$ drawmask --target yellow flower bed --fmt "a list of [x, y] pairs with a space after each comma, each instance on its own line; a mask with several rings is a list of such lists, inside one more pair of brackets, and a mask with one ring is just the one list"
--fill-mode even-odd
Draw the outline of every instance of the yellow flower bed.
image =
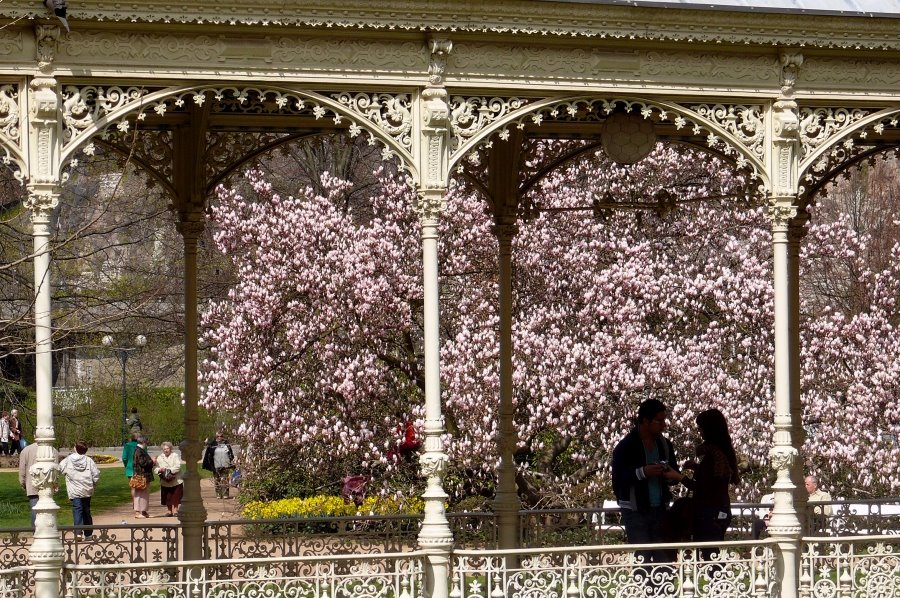
[[244, 506], [242, 512], [243, 518], [252, 520], [294, 518], [346, 517], [357, 515], [367, 516], [374, 515], [418, 514], [424, 512], [424, 503], [420, 498], [402, 499], [375, 497], [368, 497], [358, 509], [353, 503], [348, 503], [340, 496], [319, 495], [306, 498], [292, 498], [266, 502], [260, 501], [253, 501]]
[[421, 498], [417, 497], [402, 499], [387, 497], [370, 496], [366, 498], [358, 510], [359, 514], [364, 516], [369, 515], [391, 515], [420, 514], [424, 512], [424, 502]]
[[114, 463], [120, 460], [112, 455], [102, 454], [98, 454], [96, 455], [91, 455], [91, 457], [95, 463], [100, 464], [105, 464]]

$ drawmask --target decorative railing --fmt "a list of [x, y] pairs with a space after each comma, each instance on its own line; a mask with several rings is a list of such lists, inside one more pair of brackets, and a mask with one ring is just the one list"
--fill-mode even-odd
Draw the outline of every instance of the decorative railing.
[[421, 552], [372, 555], [332, 555], [321, 557], [287, 557], [271, 559], [220, 560], [110, 565], [74, 565], [66, 566], [63, 593], [68, 598], [145, 598], [149, 596], [163, 596], [167, 598], [198, 598], [230, 596], [328, 596], [332, 598], [417, 598], [423, 595], [423, 557]]
[[22, 598], [33, 595], [34, 589], [34, 576], [33, 571], [29, 566], [10, 567], [0, 567], [0, 598]]
[[[720, 596], [769, 597], [776, 582], [774, 543], [769, 541], [711, 544], [698, 544], [689, 547], [677, 544], [656, 545], [600, 546], [580, 548], [547, 548], [539, 550], [490, 551], [455, 550], [451, 559], [451, 598], [487, 598], [497, 596], [508, 598], [532, 598], [538, 596], [565, 596], [569, 598], [594, 598], [604, 596], [660, 597], [667, 596]], [[649, 564], [636, 552], [644, 549], [669, 552], [670, 562]]]
[[180, 525], [176, 523], [157, 524], [145, 523], [133, 525], [124, 523], [120, 525], [95, 525], [90, 528], [93, 532], [91, 537], [87, 538], [83, 536], [84, 527], [61, 527], [65, 563], [72, 564], [111, 564], [125, 562], [135, 563], [176, 561], [181, 558], [180, 543]]
[[807, 537], [802, 540], [801, 567], [799, 582], [799, 596], [854, 598], [887, 597], [900, 596], [900, 535], [885, 536], [865, 536], [846, 538]]
[[900, 499], [872, 499], [870, 500], [839, 501], [829, 501], [809, 503], [806, 512], [808, 527], [811, 535], [835, 536], [884, 535], [900, 534]]
[[[672, 562], [664, 565], [642, 563], [638, 554], [642, 546], [625, 545], [618, 508], [520, 512], [522, 550], [496, 552], [496, 518], [490, 513], [448, 514], [455, 540], [452, 584], [453, 598], [486, 597], [488, 592], [514, 596], [528, 594], [526, 588], [541, 588], [534, 596], [564, 588], [570, 598], [602, 596], [605, 584], [616, 583], [616, 587], [637, 588], [643, 580], [654, 593], [658, 587], [695, 596], [713, 595], [716, 587], [726, 595], [763, 596], [771, 579], [772, 541], [745, 541], [770, 505], [736, 503], [729, 535], [715, 559], [699, 550], [705, 545], [667, 545]], [[307, 563], [340, 563], [328, 575], [339, 575], [378, 563], [416, 560], [420, 516], [374, 516], [321, 519], [292, 519], [208, 522], [205, 527], [206, 563], [217, 564], [194, 581], [209, 586], [215, 580], [264, 575], [272, 589], [298, 571], [303, 579], [326, 575]], [[810, 503], [807, 514], [811, 532], [803, 541], [801, 564], [802, 597], [900, 595], [900, 502], [896, 499], [870, 501]], [[94, 525], [92, 538], [83, 538], [83, 528], [61, 527], [67, 578], [90, 593], [105, 592], [112, 583], [136, 588], [146, 581], [173, 587], [166, 595], [175, 596], [184, 589], [180, 523]], [[0, 598], [23, 598], [34, 594], [34, 571], [29, 562], [30, 529], [0, 531]], [[399, 572], [382, 565], [375, 567], [376, 576], [400, 576]], [[420, 588], [419, 581], [397, 582], [412, 587]], [[586, 593], [585, 587], [599, 588], [597, 594]], [[145, 577], [132, 577], [122, 571], [136, 572]], [[69, 579], [72, 572], [81, 572], [82, 577]], [[666, 595], [639, 592], [635, 596]]]
[[[255, 558], [267, 556], [308, 556], [326, 554], [373, 554], [416, 551], [417, 539], [422, 520], [421, 516], [368, 516], [353, 517], [252, 520], [239, 520], [208, 522], [205, 529], [206, 545], [209, 558]], [[447, 515], [457, 543], [471, 547], [496, 545], [496, 528], [494, 515], [490, 513], [464, 513]]]
[[[598, 508], [520, 511], [520, 542], [523, 547], [607, 545], [621, 544], [626, 542], [619, 507]], [[900, 534], [900, 498], [886, 498], [869, 500], [810, 502], [804, 515], [810, 535], [844, 536], [882, 534]], [[758, 539], [757, 534], [766, 530], [763, 518], [773, 505], [760, 503], [732, 503], [732, 523], [725, 538], [732, 541]], [[467, 547], [464, 542], [456, 541], [457, 546]]]

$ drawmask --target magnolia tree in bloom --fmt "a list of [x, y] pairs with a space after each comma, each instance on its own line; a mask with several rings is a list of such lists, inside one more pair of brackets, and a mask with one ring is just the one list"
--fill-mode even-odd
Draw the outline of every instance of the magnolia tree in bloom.
[[[656, 397], [670, 406], [671, 435], [685, 459], [697, 441], [692, 418], [705, 408], [718, 407], [728, 417], [747, 479], [738, 496], [753, 498], [771, 481], [767, 458], [773, 431], [773, 304], [770, 227], [763, 208], [742, 197], [748, 182], [714, 157], [681, 147], [660, 145], [648, 158], [629, 168], [614, 165], [599, 151], [589, 151], [548, 174], [525, 192], [532, 207], [514, 239], [514, 382], [520, 489], [530, 505], [596, 500], [609, 495], [609, 458], [615, 442], [628, 431], [638, 403]], [[424, 379], [421, 349], [421, 252], [414, 194], [387, 164], [369, 193], [349, 200], [352, 183], [324, 173], [311, 185], [288, 195], [274, 192], [271, 178], [251, 170], [239, 191], [221, 189], [213, 213], [218, 247], [234, 264], [238, 281], [226, 299], [210, 305], [202, 320], [210, 355], [202, 367], [203, 404], [236, 414], [237, 433], [261, 462], [289, 455], [291, 467], [328, 485], [343, 473], [364, 473], [389, 485], [408, 462], [397, 453], [406, 419], [421, 427]], [[807, 289], [814, 302], [804, 303], [803, 364], [805, 413], [813, 425], [807, 445], [811, 469], [842, 490], [865, 484], [885, 493], [898, 490], [897, 451], [886, 433], [898, 422], [898, 347], [893, 330], [899, 320], [897, 247], [887, 269], [864, 268], [867, 237], [839, 218], [826, 225], [811, 224], [803, 261], [821, 274], [824, 264], [841, 262], [834, 279], [868, 298], [860, 309], [832, 309], [817, 289]], [[498, 329], [497, 246], [486, 201], [464, 177], [451, 190], [441, 226], [441, 377], [452, 471], [446, 482], [453, 495], [490, 491], [497, 461]], [[601, 196], [605, 202], [657, 196], [660, 188], [687, 202], [653, 211], [579, 210]], [[536, 170], [563, 142], [532, 143], [525, 168]]]

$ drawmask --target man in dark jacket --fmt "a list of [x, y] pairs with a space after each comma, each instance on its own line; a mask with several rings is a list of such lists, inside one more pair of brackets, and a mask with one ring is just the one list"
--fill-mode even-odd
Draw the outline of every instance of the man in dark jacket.
[[[662, 435], [666, 427], [667, 410], [663, 403], [655, 399], [647, 399], [639, 406], [636, 427], [619, 442], [613, 451], [612, 474], [613, 487], [621, 512], [628, 542], [635, 544], [665, 543], [666, 509], [672, 497], [669, 487], [677, 477], [676, 453], [670, 441]], [[666, 562], [672, 559], [667, 551], [638, 551], [646, 562]]]

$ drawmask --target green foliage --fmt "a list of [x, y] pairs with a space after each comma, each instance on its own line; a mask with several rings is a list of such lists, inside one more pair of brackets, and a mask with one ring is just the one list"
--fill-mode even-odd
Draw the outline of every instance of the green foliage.
[[482, 496], [472, 495], [474, 496], [467, 496], [451, 505], [449, 511], [457, 513], [466, 512], [493, 512], [493, 501], [489, 498]]
[[264, 446], [252, 448], [248, 458], [240, 461], [242, 475], [240, 499], [245, 505], [255, 501], [266, 502], [295, 498], [304, 498], [321, 494], [323, 490], [332, 491], [339, 491], [342, 477], [356, 471], [356, 465], [351, 459], [331, 458], [326, 468], [311, 469], [297, 460], [295, 447], [280, 445], [273, 447]]
[[[122, 444], [122, 400], [120, 388], [97, 386], [79, 395], [57, 397], [54, 406], [54, 423], [58, 446], [70, 447], [78, 440], [84, 440], [90, 446], [117, 446]], [[144, 431], [153, 445], [168, 440], [176, 444], [184, 438], [184, 411], [181, 401], [181, 389], [172, 387], [156, 388], [139, 388], [129, 389], [127, 410], [138, 407]], [[201, 439], [213, 435], [216, 427], [215, 417], [204, 410], [199, 411], [199, 434]]]

